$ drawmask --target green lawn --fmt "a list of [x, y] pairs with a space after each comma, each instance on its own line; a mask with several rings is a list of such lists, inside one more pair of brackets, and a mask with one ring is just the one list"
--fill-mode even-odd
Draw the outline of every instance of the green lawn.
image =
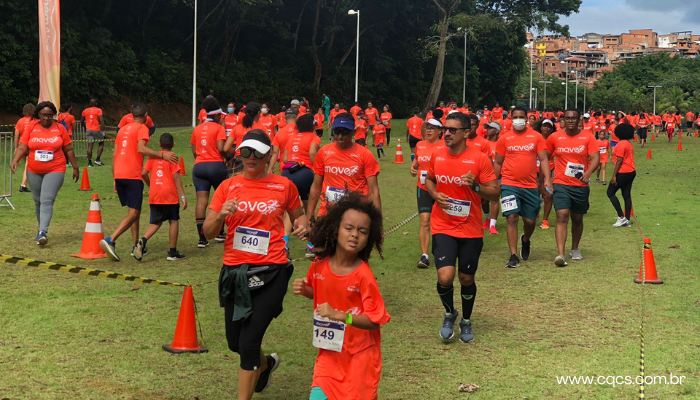
[[[585, 259], [558, 270], [552, 262], [556, 252], [553, 229], [535, 231], [531, 258], [514, 271], [504, 268], [508, 255], [504, 221], [499, 219], [497, 236], [487, 236], [476, 279], [479, 287], [473, 319], [476, 340], [471, 344], [445, 343], [438, 336], [443, 310], [435, 291], [435, 270], [419, 270], [414, 266], [420, 255], [416, 218], [386, 238], [384, 260], [374, 257], [371, 263], [393, 320], [383, 328], [383, 375], [379, 397], [386, 399], [466, 399], [468, 394], [457, 391], [461, 383], [481, 386], [470, 399], [616, 399], [637, 397], [637, 385], [558, 385], [555, 377], [564, 375], [635, 376], [639, 373], [639, 324], [644, 315], [647, 375], [685, 375], [683, 385], [646, 385], [647, 399], [700, 398], [700, 288], [698, 268], [692, 264], [694, 240], [700, 233], [693, 211], [698, 196], [700, 139], [684, 137], [682, 153], [660, 140], [651, 143], [652, 161], [637, 147], [638, 176], [633, 191], [634, 209], [644, 235], [652, 239], [659, 275], [666, 282], [661, 286], [634, 285], [642, 254], [642, 242], [636, 225], [629, 229], [614, 229], [615, 214], [602, 185], [594, 185], [581, 248]], [[215, 283], [194, 290], [209, 354], [171, 355], [160, 348], [172, 340], [183, 288], [138, 284], [3, 264], [0, 268], [0, 399], [228, 399], [236, 397], [238, 356], [228, 350], [224, 334], [223, 311], [219, 306]], [[179, 249], [189, 258], [181, 262], [166, 262], [167, 232], [164, 228], [149, 243], [150, 253], [139, 263], [129, 256], [128, 233], [117, 242], [123, 262], [81, 260], [68, 256], [79, 251], [91, 195], [67, 180], [58, 198], [46, 248], [38, 248], [32, 240], [37, 230], [31, 194], [17, 193], [19, 174], [12, 199], [18, 210], [0, 209], [0, 253], [197, 285], [217, 278], [222, 256], [221, 244], [196, 249], [193, 187], [185, 188], [192, 203], [182, 214]], [[264, 341], [264, 350], [278, 352], [284, 360], [267, 392], [254, 398], [267, 399], [307, 399], [316, 351], [311, 345], [312, 304], [305, 298], [292, 295], [290, 288], [283, 313], [272, 325]], [[410, 151], [404, 146], [406, 165], [393, 165], [394, 146], [387, 150], [391, 160], [383, 161], [380, 182], [387, 229], [415, 212], [415, 179], [409, 176]], [[114, 197], [109, 166], [89, 169], [92, 189], [104, 197]], [[116, 199], [103, 201], [104, 231], [110, 233], [125, 213]], [[189, 172], [192, 164], [188, 131], [177, 132], [175, 151], [183, 155]], [[305, 276], [309, 261], [296, 262], [294, 277]], [[304, 245], [295, 239], [291, 256], [302, 257]], [[395, 121], [394, 138], [404, 136], [404, 121]], [[149, 218], [141, 217], [142, 232]], [[110, 161], [111, 145], [103, 158]]]

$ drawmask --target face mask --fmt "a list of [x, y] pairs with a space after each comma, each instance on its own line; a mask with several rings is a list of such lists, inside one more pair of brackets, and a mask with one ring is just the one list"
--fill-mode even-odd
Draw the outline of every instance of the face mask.
[[262, 113], [266, 114], [268, 111], [268, 109], [267, 108], [263, 108], [261, 109]]
[[524, 119], [514, 119], [513, 122], [513, 128], [517, 130], [521, 130], [525, 128], [526, 126], [526, 120]]
[[230, 107], [227, 109], [228, 113], [232, 113], [234, 112], [234, 108], [230, 108]]

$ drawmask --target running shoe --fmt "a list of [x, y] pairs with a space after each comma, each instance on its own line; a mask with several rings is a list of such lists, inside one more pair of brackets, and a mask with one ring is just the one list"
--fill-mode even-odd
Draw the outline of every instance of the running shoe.
[[277, 353], [273, 353], [266, 356], [267, 364], [268, 368], [259, 375], [258, 381], [255, 387], [255, 392], [259, 393], [263, 391], [268, 388], [271, 382], [271, 375], [278, 367], [281, 361], [281, 359]]
[[221, 233], [214, 239], [217, 243], [221, 243], [225, 242], [226, 238], [226, 234], [225, 233]]
[[[147, 247], [143, 247], [142, 252], [142, 256], [144, 256], [148, 254], [148, 250]], [[134, 254], [134, 251], [136, 247], [137, 246], [133, 246], [130, 254], [133, 258]]]
[[462, 319], [459, 324], [460, 330], [460, 336], [459, 340], [464, 343], [470, 342], [474, 340], [474, 334], [473, 334], [471, 321]]
[[20, 192], [26, 193], [30, 193], [31, 192], [27, 186], [23, 185], [21, 185], [19, 191]]
[[429, 268], [430, 264], [429, 259], [426, 255], [422, 255], [418, 263], [417, 262], [417, 267], [420, 269], [425, 269]]
[[313, 260], [316, 256], [313, 247], [307, 245], [306, 251], [305, 254], [305, 258]]
[[616, 227], [624, 227], [628, 225], [625, 225], [630, 221], [625, 217], [618, 217], [617, 221], [611, 226]]
[[529, 241], [526, 243], [524, 240], [524, 234], [521, 234], [520, 240], [521, 244], [520, 258], [521, 256], [522, 260], [528, 260], [530, 255], [530, 248], [531, 242]]
[[489, 220], [488, 218], [484, 220], [483, 227], [484, 230], [489, 229], [490, 225], [490, 218]]
[[606, 185], [606, 181], [602, 181], [602, 185]]
[[94, 166], [92, 162], [89, 162], [87, 166], [88, 167], [93, 168], [91, 167], [95, 167]]
[[95, 160], [94, 164], [98, 166], [104, 166], [103, 162], [101, 160], [97, 159], [98, 160]]
[[571, 256], [572, 260], [583, 260], [583, 256], [581, 254], [580, 250], [576, 249], [571, 249], [570, 254], [570, 258]]
[[510, 257], [509, 261], [505, 264], [506, 268], [516, 268], [520, 266], [520, 261], [517, 255], [513, 254]]
[[543, 220], [540, 226], [541, 229], [550, 229], [550, 228], [549, 224], [547, 220]]
[[490, 226], [489, 231], [489, 233], [492, 235], [496, 235], [500, 233], [497, 231], [495, 226]]
[[598, 178], [596, 178], [596, 183], [600, 183], [600, 179]]
[[209, 246], [209, 242], [206, 240], [200, 240], [197, 247], [200, 248], [205, 248]]
[[167, 261], [175, 261], [182, 260], [186, 259], [186, 256], [182, 254], [178, 251], [175, 251], [175, 253], [172, 253], [168, 252], [168, 254], [166, 258]]
[[141, 261], [143, 257], [143, 251], [145, 247], [143, 241], [143, 239], [139, 239], [133, 249], [131, 254], [137, 261]]
[[108, 238], [100, 240], [99, 244], [101, 248], [105, 251], [109, 258], [113, 260], [114, 261], [120, 261], [120, 257], [117, 255], [115, 247], [115, 243], [113, 243], [109, 237]]
[[556, 256], [554, 260], [554, 264], [558, 267], [564, 267], [568, 265], [568, 263], [566, 260], [565, 256], [563, 254], [559, 254], [561, 255]]
[[39, 231], [37, 236], [35, 240], [37, 245], [42, 246], [46, 245], [48, 242], [48, 240], [46, 232], [42, 231]]
[[453, 313], [445, 313], [443, 322], [440, 331], [440, 335], [442, 339], [447, 340], [451, 339], [454, 335], [454, 325], [457, 319], [459, 314], [456, 309]]

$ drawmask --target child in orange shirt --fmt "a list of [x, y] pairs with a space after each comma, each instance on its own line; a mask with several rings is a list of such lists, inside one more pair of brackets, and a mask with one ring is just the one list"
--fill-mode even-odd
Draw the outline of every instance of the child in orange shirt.
[[374, 145], [376, 148], [378, 159], [381, 159], [381, 155], [382, 156], [386, 157], [383, 147], [385, 145], [386, 135], [386, 127], [384, 122], [377, 122], [373, 130], [373, 137]]
[[600, 151], [600, 163], [597, 169], [597, 174], [596, 183], [601, 183], [600, 177], [602, 172], [602, 184], [606, 186], [606, 167], [609, 160], [608, 154], [610, 150], [610, 145], [607, 139], [604, 131], [599, 131], [597, 143]]
[[[170, 247], [166, 258], [169, 262], [187, 258], [177, 250], [177, 243], [179, 227], [180, 199], [182, 203], [182, 210], [187, 209], [186, 197], [180, 176], [180, 166], [176, 163], [157, 158], [150, 157], [142, 170], [142, 176], [145, 184], [149, 186], [150, 223], [143, 237], [139, 239], [132, 254], [136, 260], [141, 261], [143, 256], [147, 253], [146, 246], [148, 241], [159, 229], [163, 222], [168, 221], [170, 225], [169, 235]], [[169, 133], [164, 133], [160, 136], [159, 143], [163, 153], [172, 151], [174, 144], [173, 136]]]
[[359, 145], [366, 147], [366, 143], [367, 133], [369, 128], [367, 118], [363, 110], [359, 110], [356, 116], [355, 131], [354, 141]]
[[373, 246], [381, 253], [383, 229], [381, 212], [357, 192], [350, 192], [333, 205], [327, 214], [316, 221], [310, 240], [318, 251], [316, 259], [309, 268], [306, 278], [294, 280], [293, 293], [313, 299], [315, 309], [313, 343], [319, 350], [315, 365], [310, 399], [355, 399], [372, 400], [378, 398], [377, 390], [381, 376], [382, 363], [380, 326], [390, 321], [390, 316], [386, 310], [376, 279], [370, 269], [368, 262]]

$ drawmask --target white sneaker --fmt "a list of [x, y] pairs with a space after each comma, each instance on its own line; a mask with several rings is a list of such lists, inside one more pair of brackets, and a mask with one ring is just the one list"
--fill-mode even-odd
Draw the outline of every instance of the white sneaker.
[[625, 217], [618, 217], [617, 221], [612, 226], [617, 228], [618, 227], [622, 227], [629, 223], [629, 220]]
[[572, 260], [583, 260], [583, 258], [579, 249], [571, 249], [570, 252], [570, 256]]

